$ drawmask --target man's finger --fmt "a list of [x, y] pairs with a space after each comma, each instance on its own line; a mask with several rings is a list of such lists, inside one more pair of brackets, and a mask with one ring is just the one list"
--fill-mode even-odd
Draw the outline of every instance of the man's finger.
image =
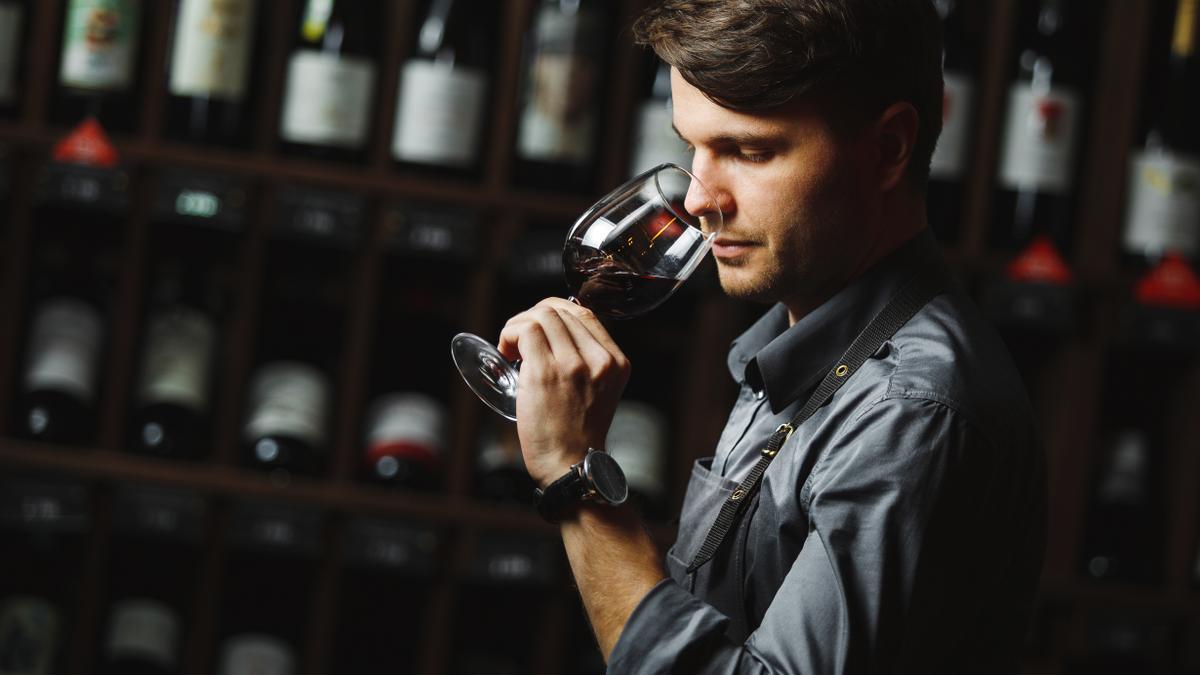
[[593, 312], [584, 307], [565, 299], [559, 298], [548, 298], [540, 302], [538, 306], [547, 306], [576, 318], [580, 323], [600, 345], [614, 357], [623, 358], [623, 353]]

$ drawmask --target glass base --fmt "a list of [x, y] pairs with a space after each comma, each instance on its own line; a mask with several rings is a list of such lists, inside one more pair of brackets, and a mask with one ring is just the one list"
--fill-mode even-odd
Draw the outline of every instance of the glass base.
[[461, 333], [452, 338], [451, 353], [454, 362], [464, 380], [480, 399], [497, 413], [510, 420], [516, 421], [516, 400], [518, 381], [518, 365], [508, 362], [491, 343], [473, 334]]

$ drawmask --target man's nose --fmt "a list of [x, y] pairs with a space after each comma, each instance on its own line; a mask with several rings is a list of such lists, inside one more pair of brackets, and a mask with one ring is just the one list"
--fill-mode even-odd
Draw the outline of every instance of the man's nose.
[[730, 200], [725, 196], [712, 176], [706, 178], [695, 172], [693, 167], [693, 178], [690, 183], [685, 198], [684, 207], [687, 212], [703, 219], [705, 231], [713, 231], [719, 227], [723, 218], [727, 218], [730, 214]]

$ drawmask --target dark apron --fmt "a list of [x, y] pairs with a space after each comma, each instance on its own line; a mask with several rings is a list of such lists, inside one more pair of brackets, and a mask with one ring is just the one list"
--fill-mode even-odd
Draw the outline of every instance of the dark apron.
[[[751, 524], [758, 510], [761, 484], [773, 458], [784, 451], [797, 451], [786, 446], [792, 431], [784, 432], [785, 427], [795, 430], [821, 406], [902, 326], [944, 288], [942, 273], [935, 265], [915, 272], [855, 339], [791, 422], [776, 430], [750, 474], [741, 481], [731, 480], [712, 471], [712, 458], [697, 459], [689, 482], [680, 520], [685, 524], [667, 555], [668, 572], [675, 581], [730, 619], [726, 634], [735, 642], [744, 642], [757, 627], [762, 617], [751, 618], [747, 609], [747, 542]], [[732, 520], [721, 518], [720, 527], [714, 528], [723, 509]], [[696, 554], [706, 548], [700, 559]]]
[[666, 560], [668, 572], [672, 578], [695, 596], [715, 608], [732, 621], [725, 634], [732, 640], [743, 643], [757, 626], [757, 620], [752, 624], [746, 611], [745, 586], [746, 541], [750, 525], [757, 510], [760, 492], [755, 494], [745, 513], [718, 556], [689, 575], [687, 569], [717, 517], [723, 503], [738, 485], [737, 481], [722, 476], [711, 470], [712, 457], [697, 460], [694, 464], [680, 518], [688, 526], [679, 532], [675, 543], [667, 553]]

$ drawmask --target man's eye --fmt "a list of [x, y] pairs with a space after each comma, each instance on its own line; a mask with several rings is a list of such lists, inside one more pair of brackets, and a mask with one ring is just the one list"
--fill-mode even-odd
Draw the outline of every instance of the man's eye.
[[737, 153], [737, 158], [742, 161], [753, 163], [763, 163], [769, 161], [774, 155], [774, 153], [767, 151], [759, 152], [741, 151]]

